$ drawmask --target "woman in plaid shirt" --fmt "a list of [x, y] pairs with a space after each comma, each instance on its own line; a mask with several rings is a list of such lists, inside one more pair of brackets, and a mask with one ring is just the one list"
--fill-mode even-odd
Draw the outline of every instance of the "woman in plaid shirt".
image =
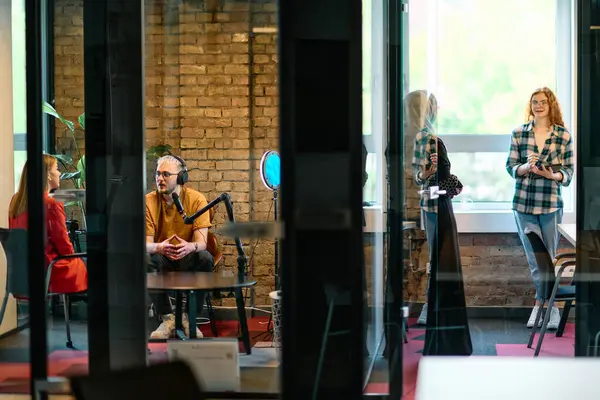
[[[559, 238], [558, 225], [562, 221], [563, 209], [563, 201], [561, 195], [561, 186], [568, 186], [572, 179], [574, 168], [573, 140], [564, 125], [561, 110], [555, 95], [549, 88], [544, 87], [534, 91], [527, 106], [526, 113], [526, 123], [518, 127], [512, 132], [510, 149], [506, 164], [506, 170], [515, 180], [515, 190], [512, 205], [520, 238], [523, 244], [534, 284], [539, 294], [540, 273], [533, 250], [525, 234], [526, 231], [536, 232], [543, 240], [552, 258], [556, 255]], [[557, 307], [553, 306], [547, 328], [557, 330], [560, 320], [560, 314]], [[536, 303], [527, 323], [528, 329], [533, 327], [542, 300], [536, 292]]]

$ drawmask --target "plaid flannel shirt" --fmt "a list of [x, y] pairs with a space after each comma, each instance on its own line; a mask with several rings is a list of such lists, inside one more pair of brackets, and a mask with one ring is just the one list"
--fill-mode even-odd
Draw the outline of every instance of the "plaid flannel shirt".
[[[510, 149], [506, 164], [506, 170], [515, 180], [515, 189], [512, 204], [512, 209], [522, 213], [537, 215], [551, 213], [563, 207], [563, 202], [561, 194], [561, 186], [567, 186], [571, 183], [574, 171], [574, 158], [573, 143], [570, 133], [564, 128], [555, 124], [550, 135], [545, 142], [544, 148], [540, 151], [535, 142], [532, 121], [517, 128], [512, 132]], [[518, 167], [527, 163], [527, 155], [536, 151], [539, 155], [539, 163], [546, 166], [561, 164], [560, 171], [563, 177], [562, 181], [550, 180], [530, 172], [522, 176], [517, 176]]]
[[427, 180], [420, 179], [419, 173], [427, 168], [431, 164], [430, 159], [430, 155], [433, 153], [437, 153], [437, 142], [432, 134], [425, 130], [420, 130], [415, 137], [415, 143], [412, 164], [415, 176], [415, 180], [424, 192], [421, 196], [420, 205], [424, 211], [437, 213], [437, 199], [429, 199], [429, 187], [431, 183], [435, 181], [437, 174], [434, 174]]

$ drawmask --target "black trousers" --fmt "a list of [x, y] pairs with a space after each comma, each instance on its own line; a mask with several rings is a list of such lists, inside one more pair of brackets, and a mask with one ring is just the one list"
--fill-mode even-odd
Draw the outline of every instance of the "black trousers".
[[[213, 256], [207, 250], [189, 254], [180, 260], [172, 260], [161, 254], [151, 254], [148, 267], [150, 272], [166, 272], [179, 271], [202, 272], [212, 272], [214, 267], [214, 261]], [[162, 291], [150, 292], [150, 298], [154, 305], [157, 313], [162, 316], [173, 313], [169, 300], [169, 296], [175, 297], [175, 293]], [[199, 317], [204, 307], [206, 292], [198, 292], [196, 296], [197, 298], [197, 315]]]

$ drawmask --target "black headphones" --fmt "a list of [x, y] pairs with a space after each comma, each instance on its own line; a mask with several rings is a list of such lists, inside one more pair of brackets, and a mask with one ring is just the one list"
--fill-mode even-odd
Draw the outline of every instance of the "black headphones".
[[173, 154], [169, 154], [173, 157], [177, 160], [178, 160], [182, 167], [182, 170], [178, 172], [177, 179], [177, 184], [180, 185], [184, 185], [187, 181], [188, 183], [188, 170], [186, 164], [183, 159]]

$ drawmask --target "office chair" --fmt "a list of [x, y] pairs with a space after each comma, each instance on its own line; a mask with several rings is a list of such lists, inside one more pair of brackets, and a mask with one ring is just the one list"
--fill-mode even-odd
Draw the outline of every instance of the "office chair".
[[[6, 310], [9, 294], [12, 294], [14, 298], [24, 300], [29, 299], [28, 272], [28, 234], [26, 230], [20, 229], [10, 229], [0, 228], [0, 241], [5, 252], [7, 260], [7, 276], [5, 293], [0, 310], [0, 322], [3, 318]], [[48, 293], [49, 286], [52, 268], [57, 261], [65, 259], [76, 258], [83, 258], [87, 257], [87, 253], [77, 253], [69, 255], [59, 256], [52, 261], [46, 270], [45, 281], [45, 296], [59, 296], [62, 298], [65, 316], [66, 334], [67, 338], [66, 345], [69, 348], [73, 348], [70, 329], [69, 310], [69, 304], [68, 297], [71, 293]]]
[[[537, 314], [529, 341], [528, 348], [532, 347], [537, 328], [542, 314], [544, 315], [539, 338], [535, 350], [534, 356], [538, 356], [541, 349], [543, 339], [545, 335], [553, 304], [557, 301], [564, 301], [565, 304], [557, 332], [557, 336], [561, 336], [565, 326], [572, 303], [575, 299], [576, 290], [574, 278], [568, 286], [561, 285], [561, 279], [565, 268], [575, 266], [577, 262], [570, 260], [557, 264], [562, 257], [558, 255], [553, 263], [553, 261], [542, 239], [535, 232], [527, 232], [526, 235], [533, 249], [540, 272], [540, 291], [539, 295], [543, 298], [543, 302]], [[560, 265], [559, 269], [555, 273], [555, 266]], [[547, 304], [547, 308], [543, 307]]]

